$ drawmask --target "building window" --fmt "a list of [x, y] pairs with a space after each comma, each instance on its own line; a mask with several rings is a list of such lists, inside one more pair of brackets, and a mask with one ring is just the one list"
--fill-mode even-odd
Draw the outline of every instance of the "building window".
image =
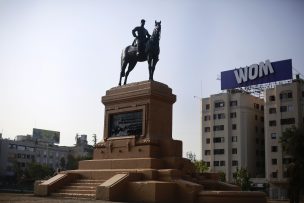
[[292, 96], [292, 92], [290, 91], [286, 92], [284, 92], [280, 93], [280, 99], [282, 100], [286, 99], [290, 99], [294, 96]]
[[237, 148], [232, 148], [232, 154], [237, 154]]
[[205, 155], [210, 155], [211, 153], [211, 151], [209, 150], [205, 150]]
[[206, 144], [210, 144], [210, 138], [206, 138]]
[[269, 126], [276, 126], [276, 120], [272, 120], [270, 121], [269, 122]]
[[220, 166], [225, 166], [225, 161], [220, 161]]
[[236, 160], [232, 160], [232, 166], [238, 166], [238, 161]]
[[225, 114], [223, 113], [217, 115], [218, 117], [218, 119], [224, 119], [225, 118]]
[[264, 105], [261, 105], [261, 111], [264, 111]]
[[264, 117], [262, 115], [260, 118], [261, 123], [262, 122], [264, 122]]
[[219, 161], [214, 161], [214, 165], [213, 163], [214, 166], [219, 166]]
[[271, 133], [271, 139], [276, 139], [277, 138], [277, 134], [275, 133]]
[[270, 102], [271, 101], [275, 101], [275, 97], [276, 96], [272, 95], [270, 96], [269, 97]]
[[259, 110], [259, 106], [260, 108], [259, 104], [255, 103], [254, 104], [254, 108]]
[[208, 168], [209, 166], [210, 168], [210, 162], [205, 162]]
[[278, 174], [278, 172], [272, 172], [272, 178], [277, 178]]
[[204, 130], [206, 132], [210, 132], [210, 127], [205, 127]]
[[255, 116], [255, 120], [258, 120], [258, 116], [256, 114]]
[[280, 112], [287, 112], [287, 106], [280, 106]]
[[9, 148], [11, 149], [15, 149], [16, 147], [17, 146], [13, 144], [9, 144]]
[[286, 125], [295, 124], [295, 118], [288, 118], [284, 119], [281, 119], [281, 125]]
[[277, 165], [277, 159], [272, 159], [272, 165]]
[[224, 137], [215, 137], [217, 138], [213, 138], [213, 142], [216, 143], [220, 143], [224, 142]]
[[206, 115], [205, 117], [204, 115], [204, 121], [206, 121], [210, 120], [210, 115]]
[[214, 120], [219, 119], [224, 119], [225, 118], [225, 114], [223, 113], [219, 113], [221, 114], [214, 114], [213, 117]]
[[231, 139], [232, 137], [232, 142], [237, 142], [237, 136], [232, 136]]
[[231, 114], [230, 112], [230, 118], [236, 118], [237, 116], [236, 112], [232, 112]]
[[293, 105], [289, 105], [288, 104], [287, 109], [288, 112], [292, 112], [293, 110]]
[[219, 101], [214, 103], [215, 108], [220, 108], [225, 106], [225, 103], [223, 101]]
[[223, 154], [224, 154], [224, 149], [214, 149], [214, 155]]
[[17, 148], [17, 150], [23, 151], [27, 148], [24, 146], [18, 145]]
[[230, 101], [230, 106], [237, 106], [237, 101], [235, 99], [234, 101]]
[[269, 114], [273, 114], [276, 113], [276, 108], [269, 108]]
[[271, 149], [272, 152], [277, 152], [278, 151], [278, 147], [276, 146], [272, 146]]
[[224, 130], [224, 125], [215, 125], [214, 127], [213, 125], [213, 130], [216, 131], [220, 131]]
[[236, 130], [237, 129], [237, 125], [236, 124], [232, 124], [232, 130]]

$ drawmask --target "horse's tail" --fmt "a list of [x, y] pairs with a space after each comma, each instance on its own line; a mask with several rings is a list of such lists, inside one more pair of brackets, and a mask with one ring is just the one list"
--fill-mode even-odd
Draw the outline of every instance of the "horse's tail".
[[129, 47], [126, 47], [126, 48], [122, 50], [121, 57], [121, 73], [123, 78], [125, 76], [125, 72], [126, 64], [125, 65], [126, 55]]
[[124, 53], [124, 50], [123, 48], [121, 55], [121, 68], [123, 64]]

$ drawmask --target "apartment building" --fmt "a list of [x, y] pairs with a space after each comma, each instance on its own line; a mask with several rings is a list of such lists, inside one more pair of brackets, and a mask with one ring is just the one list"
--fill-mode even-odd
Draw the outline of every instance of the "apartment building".
[[269, 196], [273, 199], [287, 199], [287, 167], [291, 160], [289, 156], [283, 153], [279, 138], [286, 129], [292, 126], [298, 126], [303, 125], [304, 115], [304, 81], [298, 77], [290, 83], [278, 85], [273, 88], [265, 90], [265, 140], [266, 146], [265, 150], [266, 156], [266, 179], [269, 183], [270, 187], [269, 192]]
[[232, 90], [225, 93], [211, 95], [210, 97], [202, 99], [202, 119], [201, 124], [202, 140], [202, 160], [206, 162], [211, 172], [225, 172], [227, 182], [233, 182], [233, 174], [236, 172], [237, 168], [247, 168], [252, 178], [253, 177], [264, 177], [265, 173], [264, 126], [264, 103], [263, 99], [251, 95], [245, 92], [241, 92], [237, 90]]
[[33, 135], [18, 135], [15, 140], [5, 139], [0, 138], [0, 177], [10, 176], [14, 176], [14, 168], [16, 164], [23, 170], [29, 165], [27, 164], [34, 162], [43, 165], [47, 165], [53, 169], [64, 168], [63, 164], [68, 162], [68, 155], [71, 155], [75, 157], [85, 157], [92, 153], [93, 149], [93, 146], [87, 144], [87, 136], [85, 135], [77, 136], [77, 142], [75, 146], [58, 146], [48, 142], [38, 141], [31, 136]]

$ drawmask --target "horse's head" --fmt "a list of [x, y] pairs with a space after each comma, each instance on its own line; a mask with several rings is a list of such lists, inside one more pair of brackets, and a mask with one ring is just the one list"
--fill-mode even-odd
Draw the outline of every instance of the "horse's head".
[[156, 20], [155, 22], [155, 32], [159, 34], [160, 36], [161, 28], [161, 21], [157, 22]]
[[151, 37], [152, 41], [158, 42], [160, 40], [161, 28], [161, 21], [157, 22], [156, 20], [155, 23], [155, 27], [154, 29]]
[[161, 21], [157, 22], [156, 20], [155, 22], [155, 27], [156, 31], [160, 32], [161, 30]]

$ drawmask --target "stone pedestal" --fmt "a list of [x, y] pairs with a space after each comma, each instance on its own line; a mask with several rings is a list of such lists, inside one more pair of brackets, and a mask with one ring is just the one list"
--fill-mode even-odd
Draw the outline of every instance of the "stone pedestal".
[[176, 100], [176, 96], [172, 92], [171, 88], [164, 84], [152, 81], [143, 81], [145, 82], [134, 83], [127, 85], [113, 88], [107, 91], [105, 96], [102, 98], [102, 102], [105, 106], [104, 133], [104, 138], [105, 142], [99, 143], [94, 151], [94, 159], [132, 158], [151, 158], [174, 157], [182, 157], [182, 141], [172, 140], [172, 108], [173, 104]]
[[[177, 98], [167, 85], [153, 81], [143, 81], [113, 88], [107, 91], [101, 102], [105, 105], [104, 134], [104, 141], [97, 144], [94, 150], [93, 160], [79, 161], [79, 170], [64, 171], [47, 181], [35, 184], [35, 194], [42, 196], [52, 195], [57, 197], [88, 198], [116, 201], [147, 202], [201, 202], [208, 203], [223, 202], [216, 196], [210, 197], [204, 193], [199, 193], [207, 186], [221, 185], [217, 180], [213, 182], [195, 174], [194, 166], [188, 159], [182, 158], [182, 141], [172, 139], [172, 107]], [[254, 195], [249, 197], [253, 202], [257, 196], [256, 202], [267, 202], [262, 194]], [[233, 202], [241, 194], [233, 193], [233, 198], [226, 198], [228, 203]], [[239, 190], [234, 186], [225, 184], [225, 190]]]

